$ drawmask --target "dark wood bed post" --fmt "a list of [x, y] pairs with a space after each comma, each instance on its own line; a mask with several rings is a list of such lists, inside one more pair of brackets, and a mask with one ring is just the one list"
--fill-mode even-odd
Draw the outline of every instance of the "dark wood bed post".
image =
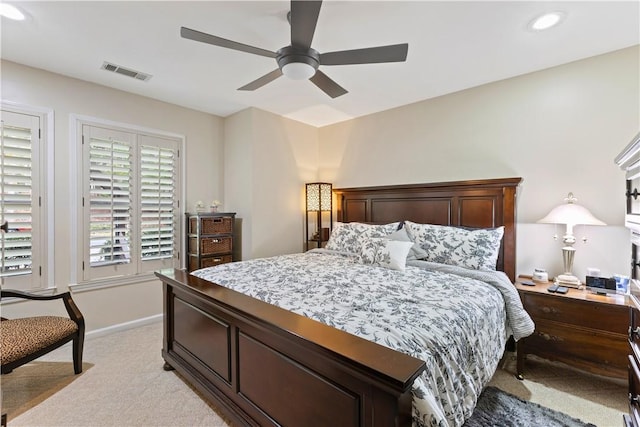
[[[411, 390], [413, 382], [425, 369], [425, 362], [191, 275], [185, 271], [175, 269], [155, 272], [163, 283], [164, 301], [164, 331], [162, 355], [167, 369], [174, 369], [210, 401], [236, 426], [297, 426], [408, 427], [412, 424]], [[497, 267], [513, 279], [515, 272], [515, 197], [520, 178], [485, 180], [336, 190], [338, 220], [381, 223], [409, 220], [414, 222], [473, 227], [506, 226]]]
[[518, 181], [512, 185], [503, 187], [504, 196], [503, 199], [503, 210], [505, 229], [502, 252], [503, 260], [503, 270], [513, 283], [515, 281], [516, 265], [516, 211], [517, 213], [516, 200], [517, 195], [516, 192], [517, 186], [522, 179], [518, 177]]

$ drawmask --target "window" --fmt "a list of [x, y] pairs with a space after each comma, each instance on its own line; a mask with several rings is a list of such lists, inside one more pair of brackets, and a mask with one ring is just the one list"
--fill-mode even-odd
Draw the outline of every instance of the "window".
[[83, 197], [82, 201], [84, 226], [82, 280], [86, 282], [99, 279], [141, 275], [162, 268], [179, 267], [180, 218], [179, 214], [180, 184], [179, 139], [147, 134], [134, 130], [98, 126], [82, 123], [83, 165]]
[[0, 278], [3, 287], [15, 289], [31, 290], [43, 287], [45, 282], [43, 268], [46, 242], [43, 215], [43, 199], [40, 194], [44, 186], [45, 166], [42, 160], [43, 148], [40, 129], [43, 117], [37, 114], [27, 114], [15, 111], [9, 111], [3, 108], [0, 129], [0, 223], [7, 224], [8, 232], [0, 234]]

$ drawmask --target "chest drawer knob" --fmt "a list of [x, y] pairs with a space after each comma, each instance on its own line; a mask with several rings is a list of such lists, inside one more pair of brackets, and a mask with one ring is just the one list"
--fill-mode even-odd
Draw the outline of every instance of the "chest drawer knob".
[[640, 337], [640, 326], [638, 326], [634, 329], [630, 326], [629, 325], [628, 332], [628, 336], [630, 341], [633, 341], [635, 338]]

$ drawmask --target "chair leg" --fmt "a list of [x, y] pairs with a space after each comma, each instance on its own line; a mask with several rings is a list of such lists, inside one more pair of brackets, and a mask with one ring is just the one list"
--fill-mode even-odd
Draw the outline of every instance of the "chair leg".
[[82, 371], [82, 360], [83, 352], [84, 334], [79, 333], [73, 340], [73, 356], [74, 370], [75, 374], [80, 374]]

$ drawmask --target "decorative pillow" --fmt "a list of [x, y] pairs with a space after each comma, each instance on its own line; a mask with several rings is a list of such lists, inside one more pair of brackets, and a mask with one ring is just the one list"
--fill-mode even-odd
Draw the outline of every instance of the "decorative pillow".
[[361, 246], [363, 239], [384, 237], [392, 233], [397, 230], [400, 223], [398, 222], [382, 225], [376, 225], [353, 222], [347, 223], [337, 222], [326, 245], [326, 249], [343, 252], [347, 252], [355, 254], [360, 254]]
[[428, 253], [425, 260], [433, 262], [480, 270], [495, 270], [501, 242], [505, 227], [482, 229], [469, 229], [429, 224], [421, 224], [405, 221], [405, 227], [410, 238]]
[[414, 260], [422, 259], [426, 259], [428, 255], [426, 251], [422, 249], [418, 243], [414, 243], [411, 239], [407, 233], [406, 228], [402, 228], [387, 236], [386, 237], [387, 239], [406, 242], [412, 242], [413, 244], [407, 256], [407, 261]]
[[407, 256], [413, 245], [413, 242], [409, 242], [396, 240], [391, 240], [387, 238], [371, 238], [362, 240], [360, 255], [360, 259], [363, 264], [368, 264], [401, 271], [405, 270]]

